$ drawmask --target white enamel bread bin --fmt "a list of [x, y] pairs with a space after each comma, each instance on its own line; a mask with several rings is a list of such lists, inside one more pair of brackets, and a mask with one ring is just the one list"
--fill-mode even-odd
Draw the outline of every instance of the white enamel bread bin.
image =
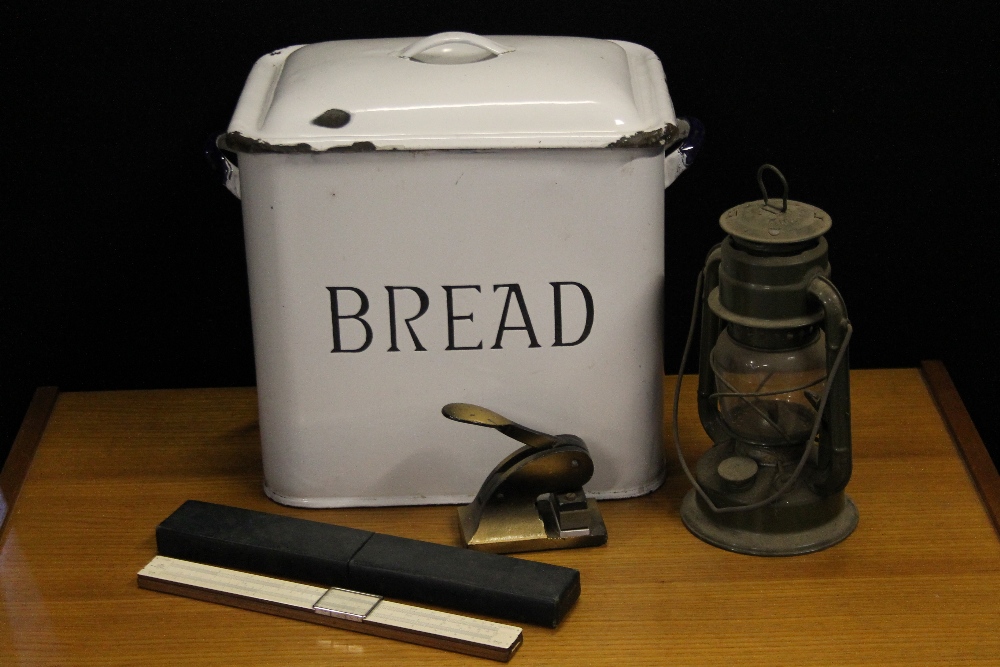
[[423, 39], [338, 41], [285, 48], [260, 58], [249, 77], [221, 146], [239, 155], [229, 186], [243, 201], [266, 495], [283, 504], [313, 507], [454, 503], [470, 501], [495, 464], [519, 445], [494, 431], [446, 420], [440, 408], [450, 402], [476, 403], [548, 434], [573, 433], [586, 440], [596, 469], [587, 490], [598, 498], [635, 496], [656, 489], [664, 475], [661, 430], [661, 292], [663, 288], [663, 189], [684, 166], [674, 147], [686, 123], [676, 120], [659, 61], [651, 51], [635, 44], [592, 39], [443, 33]]

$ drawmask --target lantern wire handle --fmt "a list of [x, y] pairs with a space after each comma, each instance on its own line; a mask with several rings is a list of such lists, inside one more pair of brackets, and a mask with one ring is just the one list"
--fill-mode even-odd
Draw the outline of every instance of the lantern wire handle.
[[766, 499], [748, 505], [725, 507], [717, 507], [694, 477], [687, 464], [680, 446], [678, 422], [679, 402], [683, 376], [697, 324], [697, 317], [702, 299], [704, 268], [698, 275], [692, 317], [676, 383], [672, 408], [672, 434], [679, 461], [686, 476], [698, 494], [713, 512], [720, 513], [744, 512], [758, 509], [774, 502], [790, 490], [799, 477], [807, 461], [815, 443], [832, 385], [849, 345], [853, 329], [848, 321], [843, 342], [832, 366], [823, 390], [810, 436], [805, 445], [803, 453], [793, 473], [779, 490]]
[[783, 203], [780, 211], [783, 213], [787, 211], [788, 205], [788, 201], [789, 187], [787, 181], [781, 172], [775, 166], [768, 164], [764, 164], [758, 169], [757, 176], [757, 182], [762, 194], [764, 207], [769, 205], [767, 192], [763, 180], [763, 173], [766, 168], [773, 171], [779, 178], [783, 187]]

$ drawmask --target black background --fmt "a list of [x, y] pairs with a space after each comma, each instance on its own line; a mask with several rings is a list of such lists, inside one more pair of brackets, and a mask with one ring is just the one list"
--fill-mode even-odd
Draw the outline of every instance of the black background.
[[694, 167], [666, 192], [667, 314], [665, 349], [667, 372], [676, 372], [697, 272], [708, 249], [722, 237], [717, 217], [728, 207], [756, 198], [755, 170], [764, 161], [778, 165], [789, 179], [792, 196], [832, 214], [831, 261], [855, 327], [853, 367], [913, 367], [925, 358], [945, 361], [994, 457], [998, 460], [996, 307], [999, 303], [996, 272], [998, 167], [996, 3], [624, 2], [597, 5], [528, 3], [175, 2], [7, 3], [0, 9], [3, 163], [0, 257], [0, 460], [12, 441], [35, 386], [51, 384], [70, 390], [252, 385], [255, 378], [239, 203], [214, 179], [202, 154], [205, 139], [225, 128], [255, 58], [279, 47], [327, 40], [426, 35], [442, 31], [585, 36], [635, 41], [656, 51], [663, 63], [676, 109], [704, 121], [708, 140]]

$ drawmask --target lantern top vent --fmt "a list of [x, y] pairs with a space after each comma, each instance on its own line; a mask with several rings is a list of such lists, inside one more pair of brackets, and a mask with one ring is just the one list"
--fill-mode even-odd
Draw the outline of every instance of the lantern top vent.
[[[832, 219], [828, 214], [815, 206], [788, 199], [788, 188], [787, 181], [778, 169], [766, 163], [759, 168], [757, 176], [763, 199], [742, 204], [729, 209], [720, 217], [720, 225], [725, 232], [739, 239], [755, 243], [771, 245], [800, 243], [820, 237], [832, 227]], [[769, 198], [763, 182], [764, 170], [771, 170], [777, 175], [783, 185], [783, 195], [781, 199]]]

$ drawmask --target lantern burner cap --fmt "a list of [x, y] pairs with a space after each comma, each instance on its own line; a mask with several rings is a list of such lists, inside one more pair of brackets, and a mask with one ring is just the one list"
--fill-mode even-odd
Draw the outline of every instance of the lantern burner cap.
[[753, 484], [759, 469], [757, 462], [746, 456], [730, 456], [721, 461], [717, 467], [717, 472], [724, 488], [729, 492], [744, 490]]
[[[753, 243], [769, 245], [782, 245], [800, 243], [820, 237], [832, 227], [832, 219], [828, 214], [815, 206], [788, 199], [788, 188], [787, 181], [778, 169], [766, 163], [760, 167], [757, 173], [757, 181], [764, 199], [741, 204], [728, 210], [720, 217], [720, 225], [724, 231], [736, 238]], [[763, 181], [763, 173], [766, 168], [773, 171], [781, 181], [784, 190], [782, 200], [769, 199]]]

